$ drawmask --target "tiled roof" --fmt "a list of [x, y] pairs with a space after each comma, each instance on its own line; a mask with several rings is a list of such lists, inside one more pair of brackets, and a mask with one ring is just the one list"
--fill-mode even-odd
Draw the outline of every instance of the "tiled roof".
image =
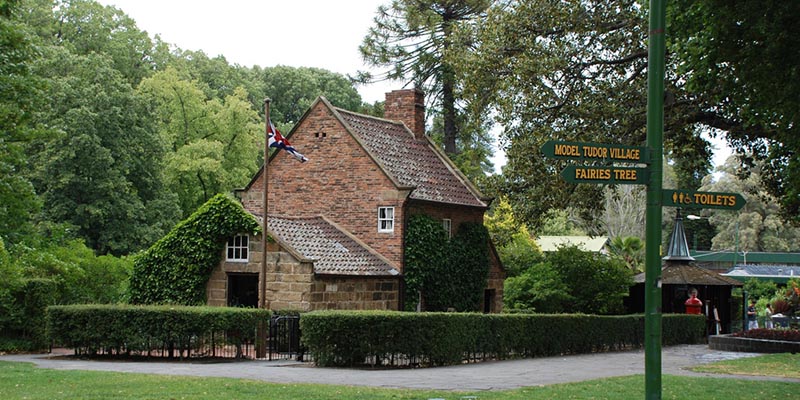
[[725, 274], [727, 276], [762, 276], [767, 277], [800, 278], [800, 266], [782, 265], [765, 265], [737, 265]]
[[[673, 285], [696, 285], [719, 286], [741, 286], [742, 283], [733, 279], [705, 269], [692, 265], [685, 264], [679, 261], [667, 261], [662, 269], [661, 283]], [[645, 273], [639, 273], [633, 278], [636, 283], [645, 283]]]
[[427, 140], [417, 140], [403, 124], [391, 121], [354, 113], [338, 108], [336, 110], [352, 132], [367, 149], [382, 165], [387, 173], [401, 185], [415, 187], [410, 196], [412, 199], [470, 206], [486, 207], [486, 203], [452, 170], [429, 145]]
[[306, 218], [291, 218], [279, 217], [270, 215], [269, 224], [269, 231], [308, 259], [314, 260], [314, 269], [316, 274], [371, 276], [392, 276], [400, 273], [386, 260], [322, 217]]

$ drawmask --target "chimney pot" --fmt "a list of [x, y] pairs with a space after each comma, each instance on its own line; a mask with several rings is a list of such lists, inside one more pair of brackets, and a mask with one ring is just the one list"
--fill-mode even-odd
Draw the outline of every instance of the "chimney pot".
[[411, 131], [417, 139], [421, 139], [425, 133], [425, 117], [424, 94], [421, 90], [415, 88], [398, 90], [386, 93], [386, 99], [384, 107], [384, 116], [386, 119], [399, 121], [404, 123]]

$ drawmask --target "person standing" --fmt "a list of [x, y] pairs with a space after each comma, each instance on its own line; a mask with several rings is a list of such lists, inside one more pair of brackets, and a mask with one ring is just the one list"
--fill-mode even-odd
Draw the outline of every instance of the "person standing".
[[748, 329], [758, 329], [757, 315], [755, 305], [756, 304], [755, 300], [750, 300], [750, 304], [747, 308], [747, 313]]
[[764, 324], [766, 329], [773, 329], [773, 323], [772, 319], [773, 311], [770, 303], [767, 303], [765, 311], [765, 324]]

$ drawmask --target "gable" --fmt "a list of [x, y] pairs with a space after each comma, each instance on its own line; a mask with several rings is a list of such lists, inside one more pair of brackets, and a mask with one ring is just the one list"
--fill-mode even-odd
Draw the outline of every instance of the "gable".
[[377, 159], [384, 170], [401, 185], [415, 188], [410, 195], [411, 199], [486, 208], [487, 203], [476, 189], [429, 140], [419, 140], [401, 123], [355, 113], [336, 108], [336, 113], [351, 132], [373, 157]]

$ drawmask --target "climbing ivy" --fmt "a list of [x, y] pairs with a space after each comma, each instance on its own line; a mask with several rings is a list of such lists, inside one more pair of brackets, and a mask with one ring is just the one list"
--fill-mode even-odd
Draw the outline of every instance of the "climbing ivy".
[[242, 208], [239, 202], [229, 196], [218, 194], [199, 208], [190, 216], [175, 226], [168, 234], [135, 259], [130, 286], [130, 301], [134, 304], [176, 304], [191, 305], [204, 304], [206, 300], [205, 288], [212, 270], [220, 261], [227, 238], [238, 233], [259, 233], [261, 229], [257, 220]]
[[447, 235], [441, 223], [426, 215], [411, 215], [406, 229], [405, 246], [404, 275], [405, 289], [405, 311], [414, 311], [418, 304], [420, 290], [427, 299], [427, 293], [426, 289], [430, 282], [445, 268], [446, 260], [446, 253], [448, 242]]
[[461, 225], [457, 234], [449, 241], [440, 222], [424, 215], [410, 216], [406, 238], [406, 255], [404, 273], [406, 288], [406, 311], [416, 309], [419, 291], [422, 291], [426, 310], [431, 311], [444, 311], [450, 308], [460, 311], [474, 311], [478, 309], [487, 283], [489, 269], [488, 230], [480, 223], [465, 223]]

